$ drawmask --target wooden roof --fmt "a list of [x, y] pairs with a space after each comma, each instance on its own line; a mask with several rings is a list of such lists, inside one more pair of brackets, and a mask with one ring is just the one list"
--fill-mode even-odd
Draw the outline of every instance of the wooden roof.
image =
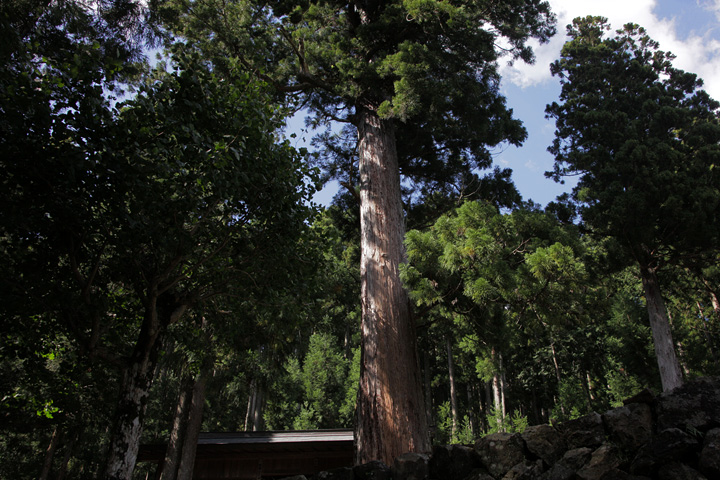
[[[353, 444], [354, 439], [352, 430], [346, 429], [331, 430], [277, 431], [255, 432], [201, 433], [198, 442], [194, 474], [193, 479], [256, 479], [315, 473], [319, 471], [352, 466], [354, 449]], [[166, 444], [141, 445], [137, 460], [158, 463], [164, 459]]]

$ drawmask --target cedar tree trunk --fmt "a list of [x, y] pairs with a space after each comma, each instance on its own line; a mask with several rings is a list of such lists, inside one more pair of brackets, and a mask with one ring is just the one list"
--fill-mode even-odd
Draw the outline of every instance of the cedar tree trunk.
[[362, 348], [360, 382], [358, 394], [356, 437], [356, 462], [361, 464], [377, 459], [391, 466], [395, 457], [407, 452], [429, 452], [430, 446], [416, 346], [416, 335], [408, 296], [400, 280], [399, 267], [404, 260], [404, 220], [401, 199], [399, 170], [394, 131], [390, 122], [381, 120], [374, 112], [358, 106], [359, 161], [361, 212], [361, 258]]
[[458, 427], [458, 403], [456, 389], [454, 366], [451, 341], [448, 336], [446, 339], [446, 345], [448, 360], [448, 371], [450, 387], [451, 408], [452, 424], [452, 428], [451, 437], [453, 442], [455, 441]]
[[640, 268], [655, 350], [660, 373], [663, 391], [666, 392], [682, 385], [682, 375], [676, 355], [669, 321], [665, 304], [662, 297], [657, 274], [654, 268], [641, 265]]

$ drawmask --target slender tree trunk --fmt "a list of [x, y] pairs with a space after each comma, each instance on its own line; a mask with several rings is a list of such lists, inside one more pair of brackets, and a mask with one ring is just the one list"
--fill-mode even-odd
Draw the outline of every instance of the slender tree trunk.
[[193, 384], [191, 379], [186, 375], [182, 382], [179, 395], [172, 427], [164, 461], [160, 468], [161, 472], [159, 476], [159, 480], [176, 480], [187, 424], [188, 412], [191, 402]]
[[537, 398], [536, 390], [534, 388], [530, 388], [531, 394], [532, 408], [533, 416], [533, 420], [536, 425], [541, 425], [539, 424], [545, 423], [540, 410]]
[[594, 392], [595, 388], [594, 388], [590, 374], [586, 370], [586, 377], [588, 388], [588, 393], [590, 401], [593, 402], [595, 401], [595, 394]]
[[352, 349], [352, 335], [351, 322], [347, 320], [345, 325], [344, 344], [344, 358], [347, 360], [351, 359], [353, 354]]
[[156, 297], [147, 302], [145, 317], [133, 352], [129, 359], [123, 377], [110, 444], [110, 453], [106, 468], [105, 476], [106, 480], [130, 480], [135, 466], [149, 393], [161, 344], [161, 338], [167, 326], [181, 316], [186, 309], [187, 305], [164, 305], [162, 309], [158, 304], [159, 298]]
[[253, 414], [255, 410], [256, 390], [256, 386], [257, 380], [253, 378], [250, 383], [250, 391], [246, 413], [244, 431], [252, 431], [251, 420], [253, 418]]
[[454, 441], [456, 438], [458, 427], [458, 406], [455, 376], [451, 342], [449, 338], [446, 338], [446, 345], [448, 361], [448, 371], [450, 387], [451, 410], [452, 420], [452, 430], [451, 437]]
[[[561, 383], [562, 379], [556, 355], [556, 351], [554, 345], [554, 340], [551, 339], [551, 352], [557, 381], [558, 385], [558, 392], [561, 387]], [[566, 415], [565, 406], [561, 403], [560, 406], [561, 412], [564, 418]]]
[[498, 427], [502, 429], [505, 417], [504, 406], [502, 391], [502, 383], [500, 371], [500, 366], [498, 363], [498, 354], [493, 346], [491, 350], [491, 356], [493, 363], [495, 366], [495, 371], [493, 375], [492, 384], [493, 397], [494, 411]]
[[361, 274], [362, 332], [360, 384], [358, 394], [358, 418], [356, 430], [356, 463], [363, 463], [376, 459], [391, 465], [395, 457], [407, 452], [430, 452], [430, 446], [416, 346], [416, 335], [408, 297], [399, 276], [399, 267], [405, 258], [404, 245], [404, 222], [400, 190], [400, 179], [394, 130], [389, 122], [382, 121], [375, 113], [358, 105], [359, 162], [361, 210]]
[[52, 468], [52, 464], [55, 453], [60, 440], [61, 434], [58, 426], [56, 426], [53, 431], [49, 445], [45, 453], [42, 470], [38, 480], [47, 480], [48, 477]]
[[208, 354], [204, 360], [199, 373], [193, 384], [191, 399], [191, 407], [188, 413], [188, 420], [183, 445], [180, 465], [178, 471], [177, 480], [192, 480], [197, 447], [202, 421], [207, 382], [214, 363], [214, 355]]
[[475, 401], [473, 391], [473, 384], [469, 383], [467, 386], [467, 395], [468, 403], [469, 407], [468, 412], [469, 425], [471, 433], [474, 438], [477, 434], [477, 425], [474, 407]]
[[59, 466], [58, 473], [55, 480], [64, 480], [66, 476], [70, 459], [74, 448], [75, 440], [75, 436], [67, 435], [67, 431], [65, 436], [66, 442], [63, 448], [64, 452], [63, 459], [61, 465]]
[[501, 353], [498, 354], [500, 369], [500, 379], [501, 395], [502, 417], [504, 422], [507, 415], [507, 397], [508, 399], [507, 390], [507, 380], [505, 374], [503, 362], [503, 358]]
[[718, 297], [718, 290], [712, 286], [712, 284], [705, 278], [703, 278], [703, 282], [710, 297], [714, 312], [717, 318], [720, 319], [720, 301]]
[[720, 318], [720, 300], [718, 299], [718, 295], [713, 291], [711, 291], [710, 294], [713, 307], [715, 313], [718, 318]]
[[717, 369], [720, 364], [716, 351], [714, 347], [714, 342], [712, 336], [708, 330], [706, 318], [702, 307], [699, 301], [696, 301], [696, 305], [700, 314], [700, 323], [703, 333], [714, 363]]
[[592, 411], [593, 409], [592, 395], [590, 390], [589, 375], [585, 375], [581, 374], [580, 377], [582, 387], [586, 397], [588, 411]]
[[255, 396], [252, 415], [252, 431], [259, 431], [263, 430], [264, 426], [263, 416], [263, 412], [265, 404], [265, 387], [262, 382], [258, 381], [256, 384]]
[[665, 304], [661, 294], [661, 290], [655, 269], [641, 265], [640, 269], [645, 295], [650, 323], [663, 391], [669, 391], [683, 384], [682, 375], [675, 351], [670, 324]]
[[490, 422], [492, 416], [492, 412], [491, 403], [494, 397], [493, 395], [494, 391], [493, 387], [494, 377], [492, 381], [484, 382], [485, 392], [484, 417], [483, 427], [486, 432], [491, 429]]
[[502, 390], [500, 376], [499, 372], [495, 372], [493, 376], [492, 384], [494, 412], [496, 417], [497, 426], [502, 429], [504, 418], [503, 408], [502, 401]]
[[426, 349], [423, 353], [423, 361], [424, 369], [423, 367], [424, 381], [424, 395], [426, 416], [429, 424], [428, 426], [431, 437], [435, 432], [435, 428], [433, 412], [432, 395], [432, 385], [430, 361], [430, 352]]

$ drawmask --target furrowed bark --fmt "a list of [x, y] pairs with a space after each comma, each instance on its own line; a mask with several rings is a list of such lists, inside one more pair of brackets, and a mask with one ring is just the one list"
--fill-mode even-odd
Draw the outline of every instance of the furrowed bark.
[[400, 179], [394, 131], [391, 124], [382, 120], [372, 111], [359, 107], [358, 116], [361, 211], [361, 259], [362, 351], [356, 434], [356, 463], [378, 460], [390, 465], [397, 456], [407, 452], [429, 452], [430, 446], [416, 346], [416, 335], [408, 297], [399, 276], [399, 265], [404, 259], [404, 223], [400, 189]]
[[640, 269], [649, 318], [657, 360], [659, 368], [663, 391], [667, 392], [683, 384], [682, 375], [676, 354], [670, 325], [665, 304], [661, 294], [660, 286], [655, 269], [641, 265]]

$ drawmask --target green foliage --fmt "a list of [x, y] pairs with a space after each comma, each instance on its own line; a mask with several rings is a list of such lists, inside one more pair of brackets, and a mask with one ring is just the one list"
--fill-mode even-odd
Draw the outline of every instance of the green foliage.
[[570, 39], [563, 48], [560, 59], [552, 64], [551, 72], [561, 78], [560, 102], [546, 106], [548, 117], [556, 119], [556, 138], [549, 149], [555, 156], [555, 170], [545, 173], [559, 182], [566, 174], [580, 177], [571, 195], [584, 222], [594, 233], [615, 238], [622, 248], [615, 262], [627, 264], [634, 262], [639, 266], [654, 334], [663, 390], [681, 385], [682, 378], [658, 274], [668, 265], [695, 264], [697, 258], [716, 256], [720, 226], [720, 178], [712, 172], [720, 157], [720, 103], [708, 97], [696, 75], [672, 67], [673, 55], [662, 51], [641, 26], [628, 24], [613, 37], [604, 37], [610, 27], [603, 17], [576, 18], [568, 28]]
[[[314, 190], [313, 174], [288, 142], [279, 142], [276, 132], [282, 118], [263, 85], [239, 73], [231, 83], [189, 45], [174, 46], [168, 72], [162, 66], [138, 79], [139, 70], [114, 34], [98, 30], [93, 15], [72, 2], [62, 2], [37, 16], [24, 30], [12, 31], [3, 3], [0, 26], [11, 47], [0, 68], [0, 167], [3, 189], [2, 208], [7, 211], [0, 226], [0, 263], [4, 269], [2, 314], [13, 326], [0, 339], [3, 367], [0, 397], [3, 416], [17, 419], [5, 428], [46, 447], [56, 426], [64, 437], [55, 465], [72, 446], [69, 477], [95, 479], [104, 455], [97, 448], [105, 444], [123, 369], [138, 341], [153, 330], [161, 342], [169, 323], [182, 321], [169, 315], [178, 302], [209, 314], [228, 307], [218, 299], [232, 295], [236, 311], [253, 311], [241, 303], [262, 295], [270, 305], [287, 289], [301, 290], [303, 280], [290, 275], [287, 262], [298, 262], [297, 273], [310, 266], [307, 244], [297, 241], [313, 211], [305, 204]], [[27, 455], [6, 454], [1, 462], [10, 472], [23, 461], [29, 471], [13, 478], [37, 476]], [[118, 79], [137, 78], [135, 96], [117, 104]], [[161, 318], [160, 324], [144, 330], [140, 326], [147, 318]], [[249, 316], [261, 324], [270, 314]], [[192, 320], [182, 326], [194, 329]]]
[[[160, 311], [175, 300], [194, 307], [184, 318], [163, 326], [164, 342], [148, 407], [144, 440], [166, 440], [182, 375], [196, 372], [206, 354], [216, 356], [215, 377], [209, 382], [203, 429], [242, 430], [251, 388], [265, 389], [267, 429], [352, 427], [360, 372], [359, 334], [358, 207], [352, 192], [338, 197], [336, 205], [316, 216], [307, 205], [317, 172], [277, 134], [288, 104], [306, 102], [318, 126], [332, 118], [353, 123], [364, 101], [394, 126], [410, 209], [408, 223], [429, 228], [409, 231], [403, 278], [415, 303], [437, 423], [436, 442], [469, 444], [485, 430], [522, 432], [528, 424], [575, 417], [616, 404], [645, 387], [659, 388], [637, 269], [623, 267], [637, 250], [617, 241], [620, 230], [657, 253], [661, 264], [682, 254], [682, 265], [661, 275], [683, 362], [692, 376], [717, 372], [720, 324], [711, 304], [717, 297], [717, 214], [718, 108], [692, 75], [671, 68], [671, 58], [634, 25], [608, 40], [603, 20], [578, 20], [561, 58], [552, 69], [563, 81], [562, 103], [547, 108], [558, 121], [555, 178], [577, 173], [583, 177], [570, 202], [543, 212], [529, 205], [502, 214], [500, 208], [520, 203], [506, 170], [481, 179], [470, 170], [489, 167], [489, 144], [521, 141], [525, 132], [507, 109], [498, 89], [496, 39], [509, 39], [513, 56], [528, 60], [527, 36], [547, 37], [552, 30], [546, 2], [505, 2], [489, 10], [451, 2], [417, 1], [380, 5], [361, 22], [351, 4], [225, 2], [222, 12], [212, 0], [185, 11], [186, 2], [163, 1], [163, 13], [188, 42], [171, 47], [166, 65], [147, 73], [134, 61], [135, 49], [108, 26], [111, 10], [85, 11], [73, 2], [60, 2], [41, 12], [30, 1], [0, 4], [0, 110], [0, 182], [1, 186], [0, 265], [3, 269], [0, 354], [0, 477], [37, 478], [41, 459], [55, 430], [62, 436], [53, 468], [68, 454], [67, 477], [97, 479], [120, 385], [122, 362], [135, 346], [148, 305], [159, 299]], [[323, 136], [324, 179], [335, 177], [357, 186], [353, 127], [339, 137]], [[461, 421], [453, 437], [445, 339], [453, 339], [456, 384]], [[502, 420], [484, 386], [502, 373], [509, 415]], [[468, 202], [448, 215], [455, 189], [477, 191], [487, 202]], [[593, 232], [617, 237], [589, 236], [567, 222], [577, 209]], [[202, 317], [213, 328], [210, 342], [202, 333]]]
[[562, 85], [561, 102], [548, 105], [547, 114], [557, 122], [556, 138], [549, 150], [556, 156], [555, 169], [547, 174], [557, 180], [566, 175], [580, 175], [572, 196], [579, 205], [583, 221], [597, 232], [616, 237], [622, 241], [630, 256], [645, 265], [664, 261], [664, 257], [700, 252], [716, 244], [720, 185], [712, 170], [720, 158], [720, 121], [718, 117], [719, 104], [701, 90], [702, 82], [694, 75], [671, 67], [674, 56], [658, 49], [658, 45], [640, 26], [628, 24], [613, 37], [604, 36], [610, 29], [606, 19], [599, 17], [576, 18], [568, 30], [571, 39], [563, 48], [561, 56], [551, 67], [553, 74], [559, 76]]
[[519, 410], [515, 410], [511, 415], [506, 415], [503, 417], [502, 412], [493, 407], [490, 412], [488, 419], [489, 430], [487, 432], [488, 434], [500, 432], [515, 433], [523, 433], [528, 425], [528, 419]]
[[359, 377], [359, 348], [354, 351], [352, 357], [346, 358], [337, 346], [337, 339], [326, 333], [315, 333], [310, 336], [308, 350], [301, 362], [297, 357], [290, 357], [285, 364], [285, 375], [279, 377], [273, 382], [272, 393], [265, 415], [266, 422], [271, 429], [310, 429], [352, 427], [355, 417], [355, 406]]
[[568, 376], [559, 384], [558, 391], [558, 402], [552, 412], [552, 418], [560, 422], [578, 418], [592, 411], [588, 404], [588, 400], [587, 395], [582, 386], [581, 380], [572, 376]]
[[[404, 282], [411, 288], [411, 296], [418, 306], [436, 307], [437, 312], [457, 325], [470, 321], [483, 329], [480, 338], [492, 345], [495, 342], [499, 341], [499, 338], [505, 333], [500, 326], [511, 318], [519, 322], [538, 321], [542, 323], [565, 324], [579, 318], [583, 309], [582, 304], [589, 298], [585, 290], [585, 295], [580, 295], [588, 276], [580, 257], [583, 248], [571, 231], [562, 227], [551, 217], [539, 211], [519, 210], [503, 216], [492, 206], [481, 202], [467, 202], [453, 214], [441, 217], [428, 232], [412, 231], [406, 236], [409, 264], [402, 268]], [[484, 377], [489, 377], [486, 367], [478, 366], [478, 373]], [[479, 331], [468, 330], [462, 345]], [[498, 341], [488, 336], [496, 333]], [[576, 295], [568, 295], [568, 291], [576, 292]]]
[[313, 423], [309, 423], [303, 428], [309, 428], [310, 424], [317, 428], [326, 428], [337, 425], [347, 425], [349, 418], [341, 419], [336, 417], [345, 399], [345, 383], [348, 373], [348, 365], [339, 350], [334, 345], [334, 339], [329, 335], [316, 333], [311, 336], [308, 353], [305, 357], [301, 374], [301, 379], [307, 404], [301, 411], [308, 409], [311, 413], [307, 416], [313, 419]]
[[[468, 193], [479, 190], [489, 198], [498, 194], [511, 203], [520, 198], [509, 180], [509, 170], [495, 171], [481, 180], [473, 171], [491, 168], [491, 147], [503, 142], [520, 143], [526, 134], [519, 121], [513, 118], [499, 89], [498, 63], [503, 56], [530, 62], [534, 59], [528, 40], [533, 37], [544, 43], [555, 33], [554, 20], [547, 1], [514, 1], [491, 5], [457, 2], [396, 2], [360, 5], [349, 2], [305, 2], [297, 5], [285, 1], [263, 2], [212, 0], [191, 5], [175, 0], [163, 1], [159, 14], [177, 35], [199, 43], [208, 58], [216, 58], [217, 65], [240, 63], [272, 84], [284, 98], [309, 110], [308, 123], [314, 127], [328, 126], [336, 120], [348, 125], [339, 135], [328, 130], [319, 140], [324, 147], [320, 162], [328, 178], [336, 178], [355, 189], [359, 183], [355, 143], [361, 110], [373, 111], [394, 126], [401, 173], [412, 181], [406, 183], [417, 196], [413, 201], [439, 193], [439, 208], [448, 208], [447, 197], [457, 198], [452, 184]], [[508, 49], [496, 48], [502, 42]]]
[[472, 445], [475, 439], [475, 436], [472, 430], [469, 416], [465, 415], [460, 421], [454, 436], [452, 432], [452, 417], [450, 403], [449, 401], [445, 401], [438, 406], [436, 414], [436, 427], [434, 437], [434, 443], [443, 445], [450, 444], [455, 444]]

